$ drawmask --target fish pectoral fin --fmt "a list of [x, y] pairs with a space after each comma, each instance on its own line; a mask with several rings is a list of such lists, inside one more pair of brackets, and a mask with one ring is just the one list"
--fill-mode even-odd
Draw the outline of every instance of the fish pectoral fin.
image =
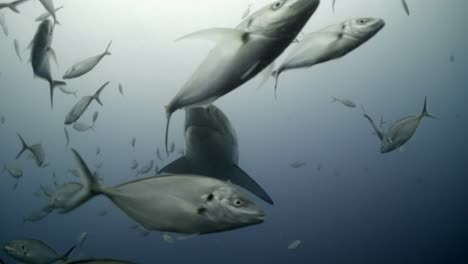
[[208, 40], [217, 43], [224, 41], [238, 41], [243, 44], [247, 42], [249, 38], [249, 33], [241, 30], [228, 28], [212, 28], [198, 31], [181, 37], [176, 40], [176, 42], [187, 39], [195, 39]]
[[261, 66], [261, 61], [258, 61], [250, 67], [241, 77], [241, 79], [242, 81], [247, 79], [251, 79], [249, 78], [252, 73], [255, 72], [256, 69]]
[[273, 75], [275, 65], [275, 61], [274, 61], [264, 69], [261, 74], [262, 78], [261, 82], [258, 87], [257, 89], [259, 89], [265, 85], [265, 84]]
[[161, 173], [168, 174], [179, 174], [186, 173], [190, 174], [193, 170], [190, 164], [186, 158], [185, 157], [181, 157], [163, 168], [157, 173], [159, 174], [163, 174]]
[[266, 202], [272, 205], [275, 204], [271, 198], [263, 188], [253, 179], [239, 167], [236, 165], [232, 165], [230, 169], [224, 172], [226, 177], [230, 182], [243, 188], [257, 196]]

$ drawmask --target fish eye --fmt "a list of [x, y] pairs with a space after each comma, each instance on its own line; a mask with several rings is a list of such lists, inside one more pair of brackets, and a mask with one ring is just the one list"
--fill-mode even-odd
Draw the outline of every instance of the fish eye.
[[244, 202], [243, 201], [239, 199], [235, 199], [233, 203], [235, 207], [240, 207], [244, 205]]
[[275, 10], [276, 10], [282, 7], [284, 3], [284, 1], [279, 1], [277, 2], [272, 5], [272, 9]]
[[366, 20], [364, 19], [360, 19], [359, 21], [358, 19], [358, 24], [364, 25], [365, 23], [366, 25]]
[[209, 194], [206, 199], [208, 201], [212, 201], [214, 197], [214, 195], [213, 194]]

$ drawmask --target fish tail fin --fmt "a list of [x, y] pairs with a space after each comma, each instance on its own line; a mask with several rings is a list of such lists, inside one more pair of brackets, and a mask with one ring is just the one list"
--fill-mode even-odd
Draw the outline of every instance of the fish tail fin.
[[17, 179], [15, 184], [12, 189], [15, 190], [16, 190], [19, 184], [19, 179]]
[[20, 13], [17, 7], [17, 3], [13, 2], [12, 4], [11, 2], [8, 6], [8, 8], [12, 10], [14, 12], [19, 14]]
[[426, 117], [437, 119], [439, 119], [439, 118], [432, 115], [428, 112], [427, 103], [427, 97], [425, 97], [424, 106], [423, 111], [421, 115], [421, 118]]
[[53, 103], [54, 89], [59, 86], [66, 86], [66, 83], [62, 81], [58, 81], [55, 80], [51, 81], [50, 86], [50, 94], [51, 104], [51, 108], [53, 108]]
[[335, 97], [331, 96], [332, 100], [331, 103], [334, 103], [338, 101], [339, 100]]
[[273, 71], [272, 75], [275, 79], [275, 85], [274, 89], [275, 97], [275, 101], [277, 98], [277, 90], [279, 79], [279, 77], [281, 73], [281, 69], [277, 69], [279, 70]]
[[170, 122], [171, 117], [173, 113], [173, 112], [170, 107], [171, 106], [166, 106], [166, 115], [167, 121], [166, 125], [165, 138], [165, 144], [166, 154], [169, 154], [168, 143], [168, 138]]
[[106, 55], [111, 55], [111, 52], [109, 50], [112, 43], [112, 40], [111, 40], [106, 49], [104, 53]]
[[101, 106], [103, 106], [102, 102], [100, 98], [100, 95], [103, 90], [110, 82], [109, 81], [107, 82], [99, 88], [99, 90], [94, 94], [93, 99], [97, 101]]
[[67, 262], [70, 256], [73, 252], [79, 245], [75, 245], [73, 246], [64, 254], [58, 259], [57, 260], [57, 261], [60, 260]]
[[22, 146], [22, 147], [19, 153], [17, 154], [16, 159], [17, 159], [27, 150], [31, 148], [26, 144], [26, 143], [22, 136], [18, 133], [17, 134], [17, 135], [21, 142]]

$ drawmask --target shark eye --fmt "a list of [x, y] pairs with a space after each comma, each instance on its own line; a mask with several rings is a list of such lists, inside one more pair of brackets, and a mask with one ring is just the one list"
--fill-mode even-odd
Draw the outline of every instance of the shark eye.
[[279, 1], [277, 2], [272, 5], [272, 9], [275, 10], [277, 10], [283, 6], [284, 2], [285, 1]]

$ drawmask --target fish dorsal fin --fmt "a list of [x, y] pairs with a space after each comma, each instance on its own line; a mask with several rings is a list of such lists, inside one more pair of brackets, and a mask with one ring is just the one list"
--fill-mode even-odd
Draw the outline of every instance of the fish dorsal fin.
[[192, 174], [193, 170], [188, 161], [185, 157], [181, 157], [163, 168], [158, 172], [158, 175], [163, 176], [163, 175], [174, 174], [183, 174], [181, 173]]
[[270, 196], [267, 193], [259, 184], [246, 173], [239, 167], [237, 165], [233, 164], [229, 169], [225, 171], [226, 178], [228, 178], [230, 182], [241, 187], [254, 194], [266, 202], [273, 205], [274, 203]]
[[212, 29], [207, 29], [194, 32], [176, 39], [176, 42], [183, 40], [190, 39], [195, 39], [208, 40], [217, 43], [230, 40], [231, 41], [239, 41], [240, 43], [244, 43], [248, 41], [249, 37], [249, 33], [241, 30], [236, 29], [224, 28], [210, 28]]

